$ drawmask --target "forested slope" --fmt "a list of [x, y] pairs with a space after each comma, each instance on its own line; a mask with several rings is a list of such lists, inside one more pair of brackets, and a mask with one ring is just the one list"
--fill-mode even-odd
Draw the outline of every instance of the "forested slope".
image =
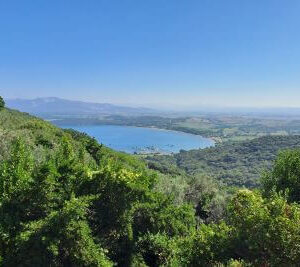
[[5, 108], [1, 110], [0, 115], [0, 160], [8, 158], [11, 150], [12, 143], [18, 139], [21, 139], [31, 153], [36, 164], [37, 164], [46, 160], [46, 158], [57, 153], [61, 146], [61, 143], [64, 138], [68, 140], [72, 148], [77, 153], [81, 154], [85, 164], [96, 167], [100, 158], [100, 157], [113, 158], [129, 166], [137, 167], [137, 165], [145, 167], [143, 163], [123, 153], [119, 153], [101, 145], [93, 138], [90, 137], [85, 134], [70, 130], [61, 129], [48, 122], [29, 114]]
[[176, 202], [169, 191], [165, 179], [185, 179], [186, 176], [163, 175], [165, 183], [161, 182], [162, 176], [146, 168], [143, 162], [134, 157], [107, 149], [88, 136], [71, 130], [64, 131], [29, 115], [6, 109], [0, 108], [1, 153], [0, 166], [0, 266], [215, 266], [296, 266], [300, 261], [300, 198], [298, 193], [300, 186], [300, 151], [292, 151], [280, 154], [273, 170], [264, 176], [262, 191], [239, 190], [226, 199], [225, 211], [221, 216], [207, 220], [212, 210], [218, 208], [217, 191], [208, 190], [213, 181], [206, 184], [207, 180], [191, 180], [194, 186], [186, 189], [182, 201]]
[[30, 115], [26, 113], [19, 112], [15, 110], [7, 109], [2, 109], [0, 113], [0, 158], [7, 157], [12, 141], [17, 138], [21, 138], [32, 151], [36, 160], [42, 160], [45, 156], [47, 154], [56, 149], [61, 139], [65, 135], [64, 131], [58, 128], [47, 122]]
[[300, 136], [266, 136], [248, 141], [232, 143], [226, 143], [213, 148], [185, 151], [169, 156], [149, 156], [146, 159], [150, 168], [156, 169], [164, 173], [173, 173], [173, 174], [185, 172], [191, 175], [200, 174], [209, 175], [228, 185], [241, 186], [245, 186], [250, 188], [259, 186], [259, 179], [263, 171], [270, 169], [280, 150], [300, 148]]

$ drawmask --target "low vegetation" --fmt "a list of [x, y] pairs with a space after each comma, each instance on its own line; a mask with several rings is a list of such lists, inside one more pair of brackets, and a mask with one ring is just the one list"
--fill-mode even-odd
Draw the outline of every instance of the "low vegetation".
[[300, 136], [266, 136], [248, 141], [233, 143], [226, 143], [212, 148], [186, 151], [181, 151], [175, 155], [155, 156], [151, 156], [145, 157], [149, 167], [153, 169], [158, 170], [163, 173], [175, 175], [185, 173], [192, 176], [199, 175], [208, 175], [215, 178], [225, 185], [234, 186], [244, 186], [250, 188], [258, 187], [260, 183], [259, 178], [265, 170], [270, 169], [279, 152], [286, 149], [294, 149], [300, 147]]

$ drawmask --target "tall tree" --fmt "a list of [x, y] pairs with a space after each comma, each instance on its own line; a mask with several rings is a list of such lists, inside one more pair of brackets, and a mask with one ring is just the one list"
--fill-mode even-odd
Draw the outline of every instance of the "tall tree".
[[4, 99], [0, 96], [0, 109], [5, 107], [5, 103]]

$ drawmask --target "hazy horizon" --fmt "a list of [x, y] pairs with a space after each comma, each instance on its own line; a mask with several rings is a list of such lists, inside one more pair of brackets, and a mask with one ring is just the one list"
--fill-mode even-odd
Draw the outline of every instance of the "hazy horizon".
[[57, 99], [77, 102], [81, 102], [95, 104], [109, 104], [117, 106], [129, 107], [138, 108], [147, 108], [152, 109], [157, 111], [174, 112], [206, 112], [204, 111], [211, 112], [270, 112], [270, 113], [274, 112], [285, 111], [285, 112], [290, 111], [291, 113], [294, 111], [300, 112], [300, 106], [296, 107], [276, 106], [264, 106], [260, 107], [254, 106], [223, 106], [203, 105], [193, 106], [189, 105], [185, 106], [173, 106], [161, 105], [163, 106], [157, 105], [159, 106], [148, 104], [143, 105], [139, 104], [105, 102], [103, 101], [87, 101], [79, 99], [63, 98], [55, 96], [41, 97], [38, 96], [33, 98], [4, 98], [7, 100], [27, 100], [52, 99], [50, 98]]

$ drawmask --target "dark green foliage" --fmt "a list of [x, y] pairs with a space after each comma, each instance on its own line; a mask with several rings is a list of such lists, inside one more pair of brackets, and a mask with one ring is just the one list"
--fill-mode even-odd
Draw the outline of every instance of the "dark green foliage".
[[197, 175], [193, 176], [181, 175], [175, 175], [177, 176], [160, 174], [158, 181], [155, 187], [155, 190], [169, 196], [171, 201], [176, 205], [181, 205], [185, 203], [190, 203], [194, 207], [197, 220], [201, 222], [216, 222], [223, 218], [227, 198], [227, 194], [221, 187], [218, 183], [208, 176]]
[[98, 143], [95, 139], [90, 137], [86, 134], [85, 133], [81, 133], [77, 131], [70, 129], [66, 129], [65, 132], [70, 134], [74, 140], [78, 141], [82, 145], [84, 146], [86, 150], [94, 159], [99, 165], [100, 161], [102, 154], [102, 150], [103, 146]]
[[189, 202], [194, 204], [195, 210], [195, 216], [203, 222], [217, 222], [221, 220], [224, 216], [225, 208], [226, 207], [227, 195], [217, 182], [212, 179], [213, 178], [206, 176], [196, 175], [188, 179], [188, 187], [185, 194], [185, 201]]
[[172, 201], [164, 196], [159, 194], [152, 195], [152, 200], [142, 204], [141, 203], [136, 206], [133, 215], [133, 228], [135, 236], [139, 237], [139, 236], [150, 232], [155, 234], [160, 232], [164, 232], [169, 236], [184, 236], [189, 234], [191, 230], [195, 228], [195, 224], [194, 211], [189, 205], [184, 205], [177, 207], [172, 205]]
[[[116, 262], [122, 266], [129, 266], [138, 254], [138, 239], [148, 232], [155, 234], [159, 231], [165, 232], [171, 235], [187, 235], [194, 225], [193, 209], [188, 206], [176, 207], [163, 194], [151, 192], [157, 177], [146, 169], [143, 164], [133, 159], [125, 160], [128, 156], [108, 154], [102, 158], [101, 164], [94, 170], [87, 167], [81, 157], [83, 153], [75, 150], [70, 139], [65, 136], [54, 154], [50, 155], [44, 162], [34, 164], [29, 151], [21, 140], [14, 141], [11, 156], [1, 164], [1, 189], [0, 224], [1, 228], [0, 251], [5, 265], [12, 266], [26, 266], [50, 264], [56, 266], [97, 266], [110, 265], [109, 256], [111, 261]], [[158, 222], [147, 225], [148, 219], [136, 221], [136, 215], [142, 207], [149, 207], [155, 211], [151, 216]]]
[[32, 178], [31, 173], [33, 169], [33, 161], [31, 156], [29, 152], [26, 148], [24, 143], [18, 138], [13, 144], [11, 150], [11, 155], [10, 159], [1, 163], [0, 168], [0, 199], [3, 200], [7, 199], [13, 194], [18, 191], [26, 190], [25, 189], [29, 184], [29, 183]]
[[137, 249], [139, 253], [143, 256], [145, 263], [149, 266], [181, 266], [179, 260], [179, 253], [180, 249], [176, 241], [165, 234], [146, 234], [141, 238], [140, 238], [137, 244]]
[[293, 150], [291, 151], [287, 151], [281, 152], [276, 160], [274, 168], [270, 171], [264, 174], [262, 178], [262, 184], [263, 190], [266, 196], [270, 196], [275, 192], [283, 194], [287, 196], [289, 202], [296, 202], [300, 203], [300, 150]]
[[300, 261], [300, 207], [295, 204], [288, 204], [286, 200], [277, 196], [267, 199], [262, 198], [260, 194], [255, 193], [248, 190], [242, 190], [235, 195], [229, 204], [228, 209], [228, 223], [232, 226], [233, 250], [235, 257], [241, 258], [254, 263], [260, 266], [268, 265], [275, 266], [296, 266]]
[[13, 145], [11, 158], [3, 163], [1, 169], [1, 206], [0, 210], [1, 216], [1, 250], [4, 264], [10, 266], [27, 266], [51, 264], [56, 266], [77, 265], [89, 265], [100, 266], [101, 261], [109, 263], [100, 248], [94, 242], [85, 215], [87, 204], [76, 200], [75, 196], [78, 182], [84, 177], [88, 177], [84, 171], [84, 167], [75, 155], [69, 141], [65, 139], [54, 158], [34, 168], [28, 151], [20, 140], [16, 140]]
[[4, 99], [0, 96], [0, 110], [4, 108], [5, 107], [5, 103]]
[[32, 222], [24, 226], [24, 229], [16, 239], [16, 250], [13, 257], [8, 257], [6, 264], [14, 266], [47, 266], [51, 265], [58, 266], [112, 266], [111, 262], [106, 257], [103, 249], [98, 245], [94, 241], [91, 230], [87, 222], [87, 209], [89, 200], [72, 198], [70, 201], [65, 202], [61, 210], [52, 212], [44, 219]]
[[190, 237], [182, 240], [181, 242], [182, 252], [182, 256], [185, 260], [187, 266], [213, 266], [218, 263], [226, 263], [231, 257], [233, 255], [232, 250], [231, 229], [229, 226], [224, 223], [219, 224], [201, 225], [198, 230], [193, 232]]
[[229, 264], [233, 259], [246, 261], [241, 265], [236, 266], [246, 266], [246, 262], [250, 263], [254, 266], [298, 266], [300, 259], [300, 250], [299, 246], [300, 238], [300, 207], [294, 204], [290, 205], [283, 198], [276, 196], [270, 199], [263, 199], [260, 194], [247, 190], [241, 190], [235, 194], [229, 203], [227, 216], [225, 221], [218, 224], [201, 225], [196, 231], [192, 232], [190, 237], [181, 239], [180, 244], [181, 249], [180, 254], [187, 266], [219, 266], [220, 263]]
[[262, 172], [266, 169], [270, 169], [272, 164], [280, 150], [300, 147], [300, 136], [268, 136], [257, 139], [238, 143], [226, 143], [213, 148], [185, 151], [180, 151], [180, 153], [168, 156], [150, 156], [146, 158], [149, 167], [156, 170], [174, 175], [178, 175], [184, 172], [190, 175], [195, 175], [200, 174], [205, 175], [209, 175], [219, 180], [226, 185], [235, 186], [244, 186], [251, 188], [259, 186], [259, 178]]

